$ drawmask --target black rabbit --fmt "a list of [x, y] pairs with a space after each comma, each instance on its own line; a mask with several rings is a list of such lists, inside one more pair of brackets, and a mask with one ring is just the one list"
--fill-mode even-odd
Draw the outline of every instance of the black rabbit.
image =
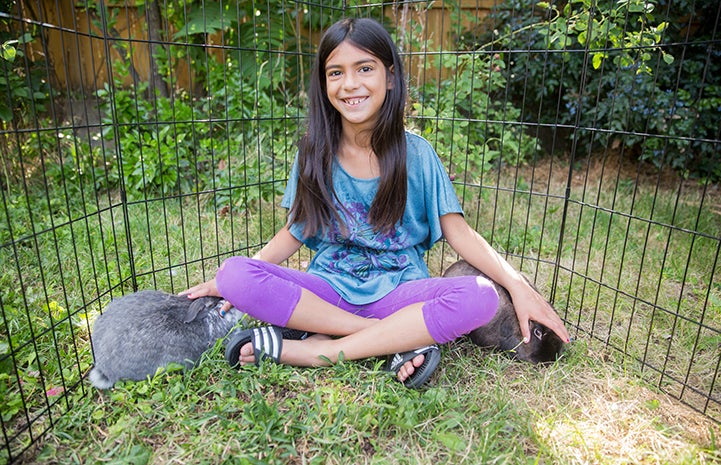
[[95, 365], [89, 376], [91, 383], [99, 389], [111, 388], [120, 379], [143, 380], [155, 374], [158, 368], [174, 363], [183, 364], [187, 368], [195, 364], [206, 350], [213, 346], [217, 340], [224, 337], [245, 315], [233, 307], [221, 317], [219, 310], [224, 301], [216, 297], [204, 297], [192, 300], [185, 296], [174, 295], [159, 291], [146, 290], [124, 296], [112, 301], [94, 323], [91, 336]]
[[[499, 306], [496, 314], [489, 323], [470, 332], [469, 337], [478, 346], [500, 350], [504, 352], [513, 358], [533, 363], [548, 363], [556, 360], [563, 349], [564, 343], [556, 334], [543, 325], [534, 321], [530, 323], [531, 337], [530, 343], [524, 344], [518, 321], [510, 295], [505, 288], [494, 282], [495, 287], [499, 296]], [[488, 277], [483, 273], [463, 260], [459, 260], [448, 268], [443, 276], [447, 277], [462, 276], [466, 275]]]

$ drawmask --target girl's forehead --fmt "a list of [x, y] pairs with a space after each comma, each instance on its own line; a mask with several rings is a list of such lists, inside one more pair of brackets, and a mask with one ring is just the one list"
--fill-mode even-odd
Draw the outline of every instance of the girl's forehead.
[[358, 47], [350, 42], [346, 40], [338, 45], [328, 56], [325, 63], [325, 68], [327, 68], [347, 63], [370, 62], [379, 62], [380, 60], [376, 56], [369, 52]]

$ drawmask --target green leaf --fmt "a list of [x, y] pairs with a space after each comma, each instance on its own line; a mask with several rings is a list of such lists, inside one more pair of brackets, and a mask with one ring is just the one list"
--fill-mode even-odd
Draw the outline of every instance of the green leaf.
[[597, 53], [593, 54], [592, 64], [594, 69], [599, 69], [602, 63], [604, 57], [602, 53]]
[[103, 420], [106, 416], [105, 411], [99, 408], [95, 410], [91, 413], [91, 418], [96, 421]]
[[17, 50], [11, 44], [11, 42], [18, 42], [16, 41], [10, 41], [3, 43], [0, 49], [0, 53], [3, 59], [7, 61], [13, 63], [17, 55]]
[[21, 36], [17, 41], [18, 43], [22, 44], [26, 44], [32, 42], [33, 40], [32, 34], [28, 32], [27, 32]]
[[29, 99], [31, 94], [29, 89], [25, 87], [19, 87], [12, 90], [12, 96], [18, 98], [22, 98]]
[[442, 432], [435, 434], [435, 439], [442, 443], [445, 447], [454, 451], [460, 451], [465, 449], [466, 445], [465, 438], [455, 433], [451, 432]]
[[587, 34], [586, 31], [584, 31], [579, 33], [577, 39], [580, 45], [585, 45], [586, 43]]

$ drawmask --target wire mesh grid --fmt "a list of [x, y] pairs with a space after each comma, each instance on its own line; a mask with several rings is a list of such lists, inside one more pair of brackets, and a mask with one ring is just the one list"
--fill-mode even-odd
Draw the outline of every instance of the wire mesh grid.
[[[93, 319], [111, 298], [146, 287], [176, 292], [209, 277], [226, 256], [256, 252], [284, 222], [285, 212], [278, 207], [305, 113], [305, 85], [319, 33], [334, 21], [350, 14], [383, 20], [401, 48], [410, 88], [407, 125], [431, 141], [449, 170], [470, 223], [530, 277], [552, 301], [573, 334], [632, 363], [647, 381], [716, 421], [721, 420], [721, 284], [719, 266], [721, 243], [720, 159], [721, 85], [719, 22], [721, 7], [714, 2], [600, 2], [554, 3], [477, 1], [380, 3], [234, 2], [65, 2], [36, 0], [8, 2], [0, 15], [3, 46], [0, 107], [2, 163], [0, 378], [3, 459], [14, 461], [89, 392], [84, 380], [93, 360], [89, 334]], [[433, 272], [438, 275], [455, 257], [442, 243], [427, 256]], [[311, 254], [302, 250], [290, 263], [302, 269]]]

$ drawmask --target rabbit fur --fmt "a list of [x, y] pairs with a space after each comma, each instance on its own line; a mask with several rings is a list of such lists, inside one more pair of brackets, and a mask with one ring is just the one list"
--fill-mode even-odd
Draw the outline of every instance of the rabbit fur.
[[245, 314], [232, 307], [222, 318], [219, 311], [224, 301], [217, 297], [203, 297], [193, 300], [186, 297], [153, 290], [145, 290], [120, 297], [111, 301], [103, 313], [97, 317], [92, 329], [91, 338], [95, 364], [89, 375], [90, 382], [99, 389], [108, 389], [121, 379], [144, 380], [156, 373], [157, 369], [172, 363], [182, 364], [187, 368], [193, 366], [205, 351], [214, 345], [217, 340], [226, 336]]
[[[515, 359], [526, 361], [532, 363], [548, 363], [556, 360], [564, 348], [564, 342], [552, 331], [543, 325], [534, 321], [530, 321], [531, 339], [529, 343], [524, 344], [518, 320], [510, 295], [506, 289], [491, 280], [495, 287], [499, 297], [499, 305], [496, 314], [489, 323], [470, 332], [469, 336], [473, 343], [484, 348], [490, 348], [502, 351]], [[461, 276], [467, 275], [480, 276], [490, 280], [486, 275], [465, 261], [459, 260], [448, 268], [442, 276], [446, 277]]]

